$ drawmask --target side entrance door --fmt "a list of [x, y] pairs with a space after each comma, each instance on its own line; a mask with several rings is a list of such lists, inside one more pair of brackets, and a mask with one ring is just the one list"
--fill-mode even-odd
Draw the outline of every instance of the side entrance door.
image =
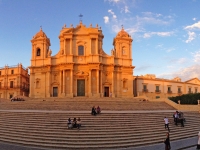
[[58, 95], [58, 87], [53, 87], [53, 97], [57, 97]]
[[104, 97], [109, 97], [109, 87], [104, 87]]
[[85, 80], [83, 79], [78, 79], [77, 82], [77, 96], [85, 96]]

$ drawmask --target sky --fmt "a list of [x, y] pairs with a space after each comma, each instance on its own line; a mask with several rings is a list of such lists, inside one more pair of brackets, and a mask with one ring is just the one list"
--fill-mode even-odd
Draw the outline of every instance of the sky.
[[78, 25], [80, 20], [79, 15], [83, 14], [82, 21], [88, 28], [91, 23], [95, 27], [97, 23], [101, 28], [104, 34], [103, 49], [109, 56], [111, 53], [113, 39], [121, 29], [123, 25], [125, 31], [129, 33], [133, 39], [132, 46], [132, 63], [135, 67], [133, 75], [138, 76], [148, 74], [154, 74], [159, 78], [172, 79], [178, 76], [184, 81], [191, 79], [196, 77], [200, 79], [200, 15], [199, 11], [200, 7], [200, 0], [0, 0], [0, 67], [16, 65], [21, 62], [24, 67], [30, 66], [31, 50], [32, 50], [31, 41], [32, 37], [42, 28], [50, 40], [51, 44], [52, 55], [57, 54], [60, 48], [58, 36], [65, 23], [69, 27], [71, 23], [74, 26]]

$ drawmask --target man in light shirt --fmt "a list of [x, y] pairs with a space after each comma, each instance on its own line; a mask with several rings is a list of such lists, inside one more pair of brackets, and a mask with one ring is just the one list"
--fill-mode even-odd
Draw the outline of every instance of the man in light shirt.
[[164, 118], [165, 124], [165, 130], [167, 127], [169, 132], [170, 132], [169, 125], [168, 117], [167, 119], [166, 117]]

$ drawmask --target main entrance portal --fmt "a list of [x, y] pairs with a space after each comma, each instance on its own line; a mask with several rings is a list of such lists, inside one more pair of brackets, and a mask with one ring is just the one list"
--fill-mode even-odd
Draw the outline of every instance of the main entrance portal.
[[57, 97], [58, 95], [58, 87], [53, 87], [53, 97]]
[[78, 79], [77, 82], [77, 96], [85, 96], [85, 80], [83, 79]]

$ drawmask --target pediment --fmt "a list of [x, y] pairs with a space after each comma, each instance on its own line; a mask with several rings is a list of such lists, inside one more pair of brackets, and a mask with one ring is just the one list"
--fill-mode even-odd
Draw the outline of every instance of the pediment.
[[198, 78], [195, 78], [191, 79], [185, 82], [187, 83], [200, 84], [200, 80]]

